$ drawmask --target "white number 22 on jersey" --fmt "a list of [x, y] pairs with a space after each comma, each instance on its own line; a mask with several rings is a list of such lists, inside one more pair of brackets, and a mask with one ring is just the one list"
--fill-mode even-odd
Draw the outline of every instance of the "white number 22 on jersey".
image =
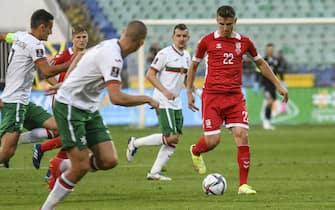
[[223, 64], [233, 64], [233, 61], [232, 61], [234, 57], [233, 54], [234, 53], [224, 53], [224, 57]]

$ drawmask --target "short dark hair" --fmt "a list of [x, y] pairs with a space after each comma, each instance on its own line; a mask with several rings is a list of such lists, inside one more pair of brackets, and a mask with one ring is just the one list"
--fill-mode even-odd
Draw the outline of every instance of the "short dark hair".
[[185, 31], [183, 30], [188, 30], [188, 27], [184, 24], [180, 23], [182, 24], [178, 24], [174, 27], [173, 34], [175, 34], [176, 29], [182, 30]]
[[236, 14], [234, 8], [228, 5], [224, 5], [220, 7], [217, 10], [217, 16], [219, 16], [225, 18], [235, 18]]
[[79, 24], [75, 24], [77, 25], [73, 25], [72, 28], [72, 35], [74, 35], [78, 34], [82, 32], [86, 32], [86, 29], [83, 25]]
[[274, 47], [274, 44], [273, 43], [269, 43], [265, 46], [268, 47]]
[[47, 25], [51, 22], [50, 21], [54, 19], [53, 15], [48, 12], [47, 11], [43, 9], [39, 9], [34, 12], [31, 17], [31, 28], [35, 29], [36, 28], [40, 25], [43, 24]]
[[130, 40], [137, 41], [143, 39], [145, 39], [147, 34], [147, 28], [145, 24], [141, 21], [137, 20], [132, 20], [134, 21], [129, 22], [126, 29], [125, 33], [125, 37], [126, 36], [132, 39]]

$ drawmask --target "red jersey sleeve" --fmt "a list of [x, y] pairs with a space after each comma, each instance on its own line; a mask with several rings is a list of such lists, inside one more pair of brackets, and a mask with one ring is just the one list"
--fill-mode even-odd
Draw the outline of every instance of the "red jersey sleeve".
[[248, 51], [253, 58], [254, 62], [255, 61], [261, 58], [261, 57], [257, 51], [257, 50], [253, 41], [249, 38], [247, 38], [248, 42], [247, 41], [248, 45]]
[[[51, 62], [51, 65], [56, 65], [64, 63], [70, 60], [71, 60], [73, 53], [71, 53], [70, 49], [66, 49], [68, 50], [64, 50], [61, 54], [56, 55]], [[57, 75], [59, 76], [56, 76], [56, 78], [58, 81], [59, 82], [63, 82], [65, 78], [66, 72], [62, 72]]]
[[52, 65], [55, 65], [64, 63], [70, 60], [71, 60], [73, 54], [72, 49], [71, 51], [69, 47], [68, 49], [65, 50], [61, 53], [55, 56], [52, 61]]
[[61, 64], [66, 62], [65, 60], [66, 56], [64, 56], [65, 53], [64, 52], [62, 53], [57, 55], [52, 59], [51, 64], [54, 65]]
[[196, 48], [196, 51], [192, 60], [198, 62], [199, 62], [205, 57], [207, 50], [207, 42], [206, 38], [207, 36], [203, 37], [202, 37], [199, 41]]

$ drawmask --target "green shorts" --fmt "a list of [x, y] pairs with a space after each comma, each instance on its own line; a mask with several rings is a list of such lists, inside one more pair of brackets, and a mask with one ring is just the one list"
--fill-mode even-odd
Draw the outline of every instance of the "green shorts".
[[19, 103], [4, 103], [4, 106], [2, 110], [2, 120], [0, 128], [0, 138], [7, 132], [22, 132], [23, 127], [29, 130], [34, 128], [38, 128], [43, 127], [43, 123], [48, 119], [53, 116], [45, 110], [40, 106], [35, 105], [34, 103], [30, 102], [27, 106]]
[[160, 129], [164, 136], [169, 136], [172, 132], [175, 136], [177, 133], [182, 134], [183, 122], [183, 117], [182, 110], [164, 109], [160, 109], [159, 117]]
[[38, 106], [35, 104], [31, 102], [30, 102], [28, 106], [28, 107], [25, 118], [23, 127], [27, 129], [27, 130], [31, 130], [35, 128], [41, 128], [43, 127], [43, 123], [50, 118], [53, 117], [52, 115], [40, 106]]
[[59, 130], [62, 143], [62, 148], [67, 149], [72, 147], [76, 147], [82, 150], [95, 145], [102, 142], [109, 141], [112, 139], [109, 131], [105, 125], [99, 111], [93, 112], [93, 113], [83, 110], [74, 107], [66, 104], [61, 103], [55, 100], [54, 107], [54, 114]]

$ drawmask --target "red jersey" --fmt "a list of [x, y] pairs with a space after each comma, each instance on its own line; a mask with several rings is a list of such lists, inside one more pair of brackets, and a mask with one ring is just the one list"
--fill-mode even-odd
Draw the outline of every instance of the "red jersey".
[[204, 86], [204, 90], [212, 93], [233, 92], [240, 92], [242, 85], [242, 60], [243, 54], [248, 53], [256, 60], [260, 59], [261, 57], [258, 53], [253, 43], [249, 38], [236, 33], [235, 38], [227, 38], [221, 37], [217, 31], [204, 36], [199, 42], [197, 46], [193, 61], [200, 62], [207, 54], [206, 71]]
[[[55, 65], [64, 63], [70, 60], [71, 60], [72, 57], [74, 53], [72, 48], [69, 48], [65, 50], [60, 54], [56, 55], [56, 56], [52, 61], [52, 65]], [[56, 78], [58, 82], [63, 82], [66, 74], [66, 71], [59, 73], [56, 77]]]

